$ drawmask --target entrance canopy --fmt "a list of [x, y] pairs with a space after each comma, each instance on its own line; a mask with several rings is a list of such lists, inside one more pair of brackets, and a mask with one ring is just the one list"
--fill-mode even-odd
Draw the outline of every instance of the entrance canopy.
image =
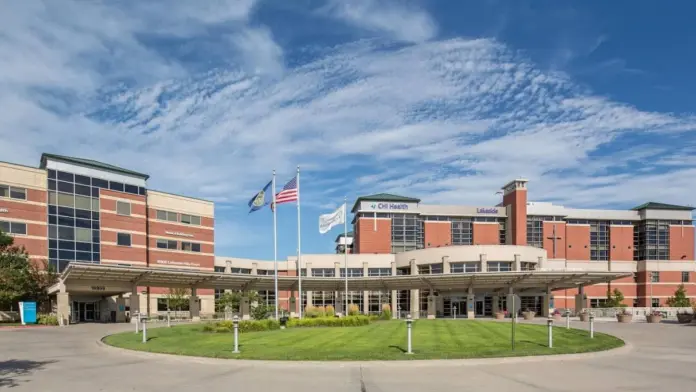
[[[103, 265], [97, 264], [71, 263], [60, 277], [60, 282], [49, 290], [50, 293], [58, 292], [62, 286], [67, 291], [100, 291], [104, 294], [131, 292], [133, 286], [146, 286], [172, 288], [182, 287], [203, 289], [208, 288], [238, 290], [274, 290], [274, 276], [195, 271], [157, 268]], [[516, 291], [566, 289], [606, 282], [633, 275], [624, 272], [587, 271], [521, 271], [517, 272], [488, 272], [370, 277], [348, 277], [348, 291], [371, 291], [428, 289], [440, 291], [478, 289], [493, 291], [512, 288]], [[302, 291], [343, 291], [345, 287], [345, 278], [309, 277], [301, 277]], [[299, 281], [297, 276], [278, 276], [278, 290], [284, 291], [298, 290]]]

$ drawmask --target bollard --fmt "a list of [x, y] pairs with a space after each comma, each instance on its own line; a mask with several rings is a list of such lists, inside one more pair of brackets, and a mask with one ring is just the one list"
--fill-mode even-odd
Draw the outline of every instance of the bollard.
[[590, 330], [590, 338], [594, 338], [594, 314], [592, 313], [591, 312], [589, 316]]
[[410, 313], [408, 313], [406, 318], [407, 330], [407, 353], [405, 354], [413, 354], [412, 349], [412, 325], [413, 321], [411, 317]]
[[238, 338], [238, 331], [239, 317], [235, 314], [233, 318], [234, 330], [234, 349], [233, 353], [239, 353]]
[[145, 320], [143, 320], [142, 329], [142, 343], [146, 343], [147, 341], [147, 331], [146, 324], [147, 324]]
[[570, 329], [570, 310], [568, 309], [567, 308], [565, 313], [566, 317], [566, 329]]
[[548, 346], [549, 348], [553, 348], [553, 318], [551, 317], [549, 317], [547, 321], [548, 329]]
[[454, 305], [452, 308], [452, 311], [453, 319], [456, 319], [456, 315], [457, 309]]
[[135, 314], [136, 319], [135, 320], [135, 332], [136, 334], [139, 333], [140, 315], [138, 312], [137, 314]]
[[171, 327], [170, 318], [170, 313], [171, 312], [167, 311], [167, 327]]

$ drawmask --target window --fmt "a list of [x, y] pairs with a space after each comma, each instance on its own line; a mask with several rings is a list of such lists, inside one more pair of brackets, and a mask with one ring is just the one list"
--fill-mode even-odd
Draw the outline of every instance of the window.
[[312, 304], [315, 306], [319, 306], [324, 307], [328, 305], [335, 306], [335, 296], [333, 291], [312, 291]]
[[245, 268], [237, 268], [233, 267], [232, 269], [231, 267], [231, 273], [240, 274], [251, 274], [251, 269]]
[[26, 223], [14, 222], [0, 221], [0, 228], [3, 232], [8, 233], [26, 235], [27, 231]]
[[599, 261], [604, 261], [608, 260], [609, 254], [609, 245], [610, 241], [609, 236], [609, 222], [605, 221], [592, 221], [590, 224], [590, 260]]
[[312, 268], [312, 277], [335, 277], [335, 269], [333, 268]]
[[182, 242], [181, 245], [181, 250], [185, 251], [194, 252], [199, 252], [201, 251], [200, 244], [198, 243], [186, 242]]
[[651, 273], [651, 282], [654, 283], [658, 283], [660, 280], [660, 273], [656, 271], [655, 271]]
[[543, 248], [543, 221], [546, 220], [546, 217], [540, 216], [527, 216], [527, 244], [534, 247]]
[[500, 219], [499, 222], [499, 244], [506, 244], [506, 223], [505, 219]]
[[472, 224], [471, 219], [467, 218], [453, 218], [451, 225], [451, 245], [472, 245]]
[[479, 270], [479, 263], [477, 262], [470, 262], [466, 263], [451, 263], [450, 266], [450, 272], [453, 273], [462, 273], [466, 272], [467, 273], [478, 272]]
[[[363, 275], [363, 269], [361, 268], [348, 268], [347, 270], [349, 278], [354, 277], [362, 277]], [[340, 272], [340, 276], [344, 278], [345, 276], [346, 278], [346, 269], [341, 267]]]
[[7, 197], [15, 199], [26, 200], [27, 196], [26, 195], [26, 189], [12, 186], [4, 185], [0, 185], [0, 197]]
[[534, 271], [536, 268], [536, 263], [525, 262], [521, 262], [520, 266], [522, 271]]
[[75, 208], [89, 211], [90, 209], [91, 211], [92, 202], [92, 198], [86, 196], [76, 195], [74, 196], [75, 200]]
[[385, 304], [391, 304], [391, 291], [372, 291], [368, 293], [368, 314], [377, 314], [381, 313], [382, 306]]
[[391, 214], [392, 221], [391, 226], [391, 235], [392, 253], [398, 253], [423, 248], [423, 222], [420, 216], [412, 214]]
[[684, 283], [685, 283], [689, 282], [689, 272], [687, 271], [683, 271], [681, 274], [681, 282]]
[[180, 222], [186, 224], [196, 225], [200, 225], [201, 223], [201, 218], [198, 216], [185, 214], [181, 214], [181, 217]]
[[368, 276], [391, 276], [391, 268], [369, 268], [368, 271]]
[[0, 185], [0, 197], [9, 197], [9, 186], [5, 185]]
[[442, 274], [443, 270], [442, 269], [442, 263], [437, 263], [439, 264], [432, 264], [420, 265], [418, 266], [418, 270], [420, 275], [435, 274]]
[[178, 214], [174, 212], [161, 210], [157, 210], [156, 214], [156, 218], [159, 220], [164, 220], [169, 221], [178, 222]]
[[658, 298], [652, 298], [651, 301], [651, 306], [654, 307], [660, 307], [660, 299]]
[[225, 267], [219, 266], [214, 266], [214, 272], [220, 273], [224, 273], [225, 271]]
[[[177, 248], [177, 241], [171, 240], [161, 239], [157, 239], [156, 244], [157, 248], [162, 249], [167, 249], [176, 250]], [[222, 267], [223, 273], [224, 271], [224, 267]]]
[[634, 260], [638, 261], [643, 260], [669, 260], [669, 221], [646, 220], [638, 223], [634, 227]]
[[274, 270], [258, 269], [257, 270], [257, 275], [269, 275], [273, 276], [275, 275], [275, 271]]
[[91, 242], [92, 238], [92, 232], [90, 229], [82, 228], [75, 228], [75, 240], [78, 241], [87, 242]]
[[488, 262], [487, 267], [488, 265], [488, 271], [491, 272], [510, 272], [512, 269], [512, 263], [510, 262]]
[[117, 245], [124, 246], [131, 246], [131, 234], [127, 233], [117, 233]]
[[121, 201], [117, 201], [116, 204], [116, 211], [118, 215], [122, 215], [129, 216], [131, 215], [131, 204], [128, 202]]
[[605, 298], [593, 298], [591, 299], [590, 300], [590, 308], [601, 308], [605, 306], [607, 299]]
[[56, 199], [56, 203], [58, 206], [69, 207], [74, 207], [74, 194], [58, 193]]

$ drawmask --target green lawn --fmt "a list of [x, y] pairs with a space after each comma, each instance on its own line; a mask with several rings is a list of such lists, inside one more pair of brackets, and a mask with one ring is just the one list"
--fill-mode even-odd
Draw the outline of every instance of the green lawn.
[[374, 322], [368, 326], [335, 328], [300, 328], [240, 334], [240, 354], [233, 354], [233, 333], [218, 333], [202, 332], [202, 325], [188, 325], [169, 328], [153, 328], [148, 330], [148, 343], [142, 344], [142, 335], [129, 332], [109, 336], [104, 340], [107, 344], [123, 348], [163, 353], [207, 357], [276, 360], [366, 360], [443, 359], [516, 356], [599, 351], [622, 346], [624, 341], [610, 335], [595, 333], [595, 338], [590, 340], [588, 331], [554, 327], [554, 349], [547, 348], [547, 327], [542, 325], [516, 324], [516, 351], [511, 350], [510, 335], [511, 323], [453, 320], [416, 320], [413, 325], [413, 355], [406, 355], [406, 327], [403, 321]]

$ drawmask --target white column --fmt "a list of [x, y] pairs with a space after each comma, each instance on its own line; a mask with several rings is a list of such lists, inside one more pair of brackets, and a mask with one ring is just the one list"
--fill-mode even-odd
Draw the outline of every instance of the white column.
[[[395, 290], [391, 290], [391, 306], [392, 318], [395, 319], [397, 318], [397, 305], [398, 307], [397, 298], [397, 291]], [[397, 275], [396, 268], [396, 264], [393, 260], [391, 263], [391, 273], [392, 277]]]
[[475, 317], [475, 298], [473, 290], [473, 288], [469, 288], [468, 290], [467, 297], [467, 318], [470, 319], [474, 319]]
[[198, 296], [197, 297], [197, 292], [196, 288], [191, 288], [191, 294], [189, 298], [189, 309], [192, 322], [193, 321], [200, 321], [200, 300]]
[[442, 257], [443, 267], [443, 274], [449, 274], [450, 272], [450, 267], [449, 256], [444, 256]]
[[[411, 301], [410, 302], [411, 307], [410, 311], [413, 319], [418, 319], [420, 315], [420, 293], [419, 289], [410, 290]], [[411, 275], [418, 275], [418, 270], [415, 259], [412, 259], [410, 262]]]
[[[363, 314], [368, 314], [369, 310], [369, 291], [364, 291], [362, 292], [363, 300], [363, 308], [362, 310]], [[369, 269], [368, 264], [367, 262], [363, 262], [363, 276], [366, 277], [369, 275]], [[381, 312], [381, 308], [377, 311]], [[381, 307], [381, 303], [380, 306]]]
[[514, 255], [514, 260], [513, 271], [521, 271], [521, 255], [517, 254]]
[[479, 259], [480, 257], [480, 271], [483, 272], [487, 272], [488, 268], [487, 263], [487, 254], [485, 254], [481, 253]]
[[[311, 291], [305, 291], [306, 293], [306, 305], [307, 307], [312, 306], [312, 300], [313, 292]], [[306, 276], [306, 277], [310, 277], [312, 276], [311, 269], [311, 263], [309, 262], [305, 262]], [[298, 270], [298, 274], [301, 273], [301, 266], [299, 272]], [[301, 303], [302, 299], [300, 298], [299, 300], [301, 305]], [[304, 313], [304, 308], [303, 310], [303, 315]]]
[[129, 297], [130, 303], [130, 311], [131, 323], [137, 323], [137, 318], [135, 315], [140, 312], [140, 295], [137, 289], [137, 284], [132, 287], [130, 298]]

